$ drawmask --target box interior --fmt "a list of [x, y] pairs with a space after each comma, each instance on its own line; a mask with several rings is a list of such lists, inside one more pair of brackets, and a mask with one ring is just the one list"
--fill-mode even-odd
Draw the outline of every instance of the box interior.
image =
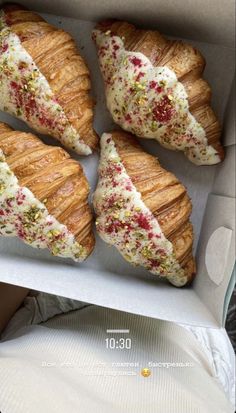
[[[46, 251], [32, 249], [16, 239], [8, 238], [0, 238], [0, 280], [7, 282], [112, 308], [167, 320], [191, 324], [216, 327], [222, 325], [225, 299], [235, 259], [234, 192], [235, 147], [233, 126], [235, 110], [233, 106], [234, 52], [232, 41], [234, 24], [231, 9], [234, 3], [230, 1], [226, 8], [218, 1], [203, 1], [203, 8], [190, 1], [178, 2], [179, 8], [174, 7], [173, 2], [167, 1], [126, 2], [116, 1], [91, 2], [91, 7], [85, 7], [84, 1], [66, 1], [66, 8], [64, 1], [23, 1], [19, 3], [40, 10], [47, 21], [70, 32], [74, 38], [91, 71], [92, 85], [92, 93], [97, 103], [95, 110], [95, 128], [99, 134], [116, 128], [106, 108], [103, 83], [98, 65], [96, 51], [91, 38], [91, 31], [94, 25], [93, 21], [109, 17], [121, 18], [135, 22], [146, 28], [154, 27], [168, 35], [184, 38], [198, 48], [205, 57], [207, 62], [204, 78], [209, 81], [212, 88], [212, 105], [223, 125], [223, 141], [226, 148], [226, 159], [222, 164], [206, 167], [198, 167], [190, 163], [182, 153], [174, 153], [163, 148], [156, 142], [141, 140], [142, 146], [149, 152], [157, 156], [164, 167], [174, 173], [186, 186], [193, 203], [192, 221], [194, 226], [195, 236], [194, 249], [196, 253], [198, 270], [195, 282], [188, 288], [178, 289], [160, 281], [141, 268], [134, 268], [124, 261], [115, 248], [110, 247], [98, 238], [94, 252], [85, 263], [79, 265], [67, 260], [53, 257]], [[90, 182], [92, 193], [96, 185], [98, 154], [88, 157], [76, 157], [83, 165], [86, 174]], [[1, 112], [0, 119], [18, 130], [30, 130], [23, 123]], [[54, 140], [40, 136], [46, 143], [57, 144]], [[43, 14], [46, 12], [55, 13], [61, 15]], [[74, 16], [75, 18], [61, 16]]]

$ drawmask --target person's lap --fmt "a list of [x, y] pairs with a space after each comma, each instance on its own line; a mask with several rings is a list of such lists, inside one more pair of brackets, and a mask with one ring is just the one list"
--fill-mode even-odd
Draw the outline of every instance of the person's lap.
[[[69, 388], [65, 376], [69, 379], [70, 385], [75, 385], [83, 403], [88, 403], [86, 392], [91, 385], [90, 397], [101, 407], [101, 397], [107, 406], [112, 403], [112, 412], [124, 411], [115, 408], [120, 404], [129, 406], [130, 411], [136, 412], [136, 407], [135, 397], [128, 395], [135, 389], [137, 400], [152, 409], [152, 401], [161, 404], [161, 410], [145, 410], [152, 412], [160, 411], [165, 412], [170, 406], [163, 389], [171, 376], [172, 386], [172, 397], [177, 397], [176, 406], [184, 406], [183, 400], [178, 401], [177, 394], [185, 395], [185, 401], [193, 399], [193, 409], [195, 397], [201, 408], [206, 404], [203, 385], [208, 386], [207, 395], [219, 396], [218, 406], [225, 403], [224, 399], [223, 388], [228, 398], [233, 399], [233, 351], [224, 329], [216, 330], [186, 326], [178, 326], [168, 322], [146, 318], [88, 305], [84, 303], [42, 293], [36, 294], [26, 297], [23, 307], [15, 314], [4, 333], [1, 348], [3, 355], [10, 357], [11, 369], [15, 371], [14, 361], [25, 354], [22, 346], [17, 352], [14, 345], [18, 339], [21, 344], [27, 336], [28, 357], [34, 367], [38, 377], [46, 375], [52, 385], [55, 381], [55, 388], [62, 393], [61, 384], [70, 392], [70, 398], [74, 393]], [[118, 328], [129, 328], [133, 346], [132, 350], [105, 350], [106, 328]], [[135, 374], [116, 378], [120, 368], [113, 364], [117, 361], [125, 364], [130, 360], [136, 362], [139, 366], [127, 368]], [[146, 367], [150, 363], [151, 379], [140, 377], [140, 367]], [[105, 385], [110, 389], [113, 398], [105, 396], [101, 386]], [[194, 365], [192, 366], [179, 367], [174, 366], [180, 360]], [[46, 364], [55, 361], [56, 374]], [[99, 371], [94, 371], [94, 365], [100, 361], [101, 365]], [[41, 369], [45, 366], [47, 373], [38, 369], [39, 358], [41, 362]], [[61, 363], [73, 369], [73, 373], [69, 374], [65, 367]], [[81, 369], [83, 362], [87, 363], [84, 373]], [[199, 387], [195, 382], [196, 375], [201, 382]], [[149, 383], [144, 394], [141, 389]], [[170, 362], [174, 365], [168, 367], [163, 365]], [[173, 413], [185, 413], [176, 409]], [[58, 373], [62, 380], [58, 383]], [[93, 404], [91, 400], [90, 407], [92, 412]], [[37, 342], [37, 348], [31, 344]], [[44, 350], [39, 357], [41, 347]], [[187, 389], [182, 393], [187, 382]], [[35, 367], [35, 356], [38, 360]], [[212, 411], [215, 407], [213, 400]], [[53, 335], [53, 340], [48, 336]], [[62, 349], [62, 354], [57, 353]], [[119, 396], [118, 392], [124, 393]], [[37, 329], [39, 323], [41, 328]]]

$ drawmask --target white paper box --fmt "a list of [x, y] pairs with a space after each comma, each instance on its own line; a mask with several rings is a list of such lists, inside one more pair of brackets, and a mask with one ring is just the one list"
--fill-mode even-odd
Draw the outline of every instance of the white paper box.
[[[134, 268], [124, 261], [117, 251], [98, 239], [93, 253], [89, 259], [81, 265], [69, 261], [51, 257], [48, 252], [35, 250], [15, 239], [0, 238], [0, 281], [6, 282], [60, 295], [107, 307], [157, 318], [196, 325], [219, 327], [223, 325], [228, 301], [233, 283], [232, 273], [235, 260], [235, 157], [234, 124], [235, 109], [233, 105], [234, 95], [231, 91], [234, 77], [234, 52], [233, 45], [234, 23], [234, 1], [208, 0], [137, 0], [84, 1], [80, 0], [40, 0], [26, 1], [21, 3], [42, 13], [48, 21], [70, 32], [76, 40], [78, 45], [90, 68], [94, 95], [97, 101], [95, 123], [95, 128], [100, 134], [111, 129], [114, 125], [105, 105], [104, 88], [99, 69], [95, 47], [91, 40], [92, 21], [113, 17], [130, 21], [147, 28], [155, 28], [168, 35], [186, 39], [200, 49], [208, 62], [204, 76], [212, 86], [213, 96], [213, 107], [224, 125], [223, 132], [223, 141], [226, 148], [226, 157], [223, 163], [216, 166], [198, 167], [190, 163], [182, 153], [175, 153], [162, 148], [155, 142], [142, 140], [143, 147], [158, 157], [165, 168], [175, 173], [187, 188], [193, 203], [192, 220], [195, 232], [195, 246], [197, 261], [197, 275], [195, 281], [191, 287], [179, 289], [161, 282], [141, 268]], [[85, 158], [80, 158], [93, 191], [96, 183], [98, 154]], [[23, 123], [5, 114], [0, 113], [0, 120], [7, 122], [16, 129], [29, 130]], [[47, 143], [56, 143], [51, 139], [43, 138]]]

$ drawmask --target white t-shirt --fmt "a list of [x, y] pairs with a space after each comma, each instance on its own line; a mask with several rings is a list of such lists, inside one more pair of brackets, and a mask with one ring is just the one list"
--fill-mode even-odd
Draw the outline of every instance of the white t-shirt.
[[[219, 351], [213, 352], [209, 340], [200, 332], [207, 329], [187, 329], [172, 323], [125, 313], [51, 296], [41, 294], [37, 297], [28, 297], [23, 308], [18, 311], [6, 330], [0, 345], [0, 413], [171, 413], [233, 413], [234, 409], [228, 400], [230, 392], [226, 395], [222, 383], [226, 390], [232, 387], [233, 373], [229, 366], [231, 356], [226, 334], [221, 330], [215, 330], [224, 347], [224, 355]], [[127, 329], [130, 333], [109, 333], [106, 329]], [[150, 377], [144, 377], [141, 372], [143, 368], [149, 368]], [[122, 349], [124, 342], [121, 338], [128, 339], [127, 343], [132, 349]]]

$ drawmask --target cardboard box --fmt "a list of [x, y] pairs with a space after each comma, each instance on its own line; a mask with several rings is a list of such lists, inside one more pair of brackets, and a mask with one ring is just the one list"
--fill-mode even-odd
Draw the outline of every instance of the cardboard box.
[[[197, 276], [191, 287], [179, 289], [161, 282], [141, 268], [134, 268], [124, 261], [116, 250], [97, 239], [95, 250], [89, 259], [81, 265], [50, 256], [48, 252], [35, 250], [25, 245], [18, 240], [9, 238], [0, 238], [0, 281], [18, 285], [76, 299], [106, 307], [172, 321], [196, 325], [219, 327], [223, 325], [228, 302], [234, 281], [232, 274], [235, 260], [235, 160], [234, 117], [235, 113], [233, 88], [234, 68], [234, 1], [208, 0], [191, 1], [169, 0], [124, 1], [120, 0], [98, 1], [68, 0], [47, 1], [43, 0], [28, 1], [24, 0], [21, 4], [39, 11], [50, 22], [70, 32], [76, 41], [91, 70], [93, 93], [97, 101], [95, 123], [95, 127], [99, 134], [110, 130], [114, 125], [105, 105], [104, 88], [99, 69], [95, 47], [91, 40], [91, 31], [95, 21], [110, 17], [128, 20], [146, 28], [155, 28], [167, 35], [186, 39], [201, 50], [207, 61], [207, 65], [204, 76], [212, 86], [213, 98], [213, 107], [223, 123], [223, 140], [226, 152], [226, 158], [222, 164], [206, 167], [198, 167], [190, 163], [182, 154], [166, 150], [154, 142], [142, 140], [143, 147], [158, 157], [165, 168], [173, 171], [186, 186], [193, 202], [192, 220], [195, 232], [195, 246], [197, 261]], [[96, 185], [98, 156], [94, 155], [87, 158], [77, 158], [82, 162], [93, 191]], [[0, 120], [7, 122], [16, 129], [29, 130], [23, 123], [5, 114], [0, 113]], [[48, 138], [43, 138], [47, 142], [53, 142]]]

